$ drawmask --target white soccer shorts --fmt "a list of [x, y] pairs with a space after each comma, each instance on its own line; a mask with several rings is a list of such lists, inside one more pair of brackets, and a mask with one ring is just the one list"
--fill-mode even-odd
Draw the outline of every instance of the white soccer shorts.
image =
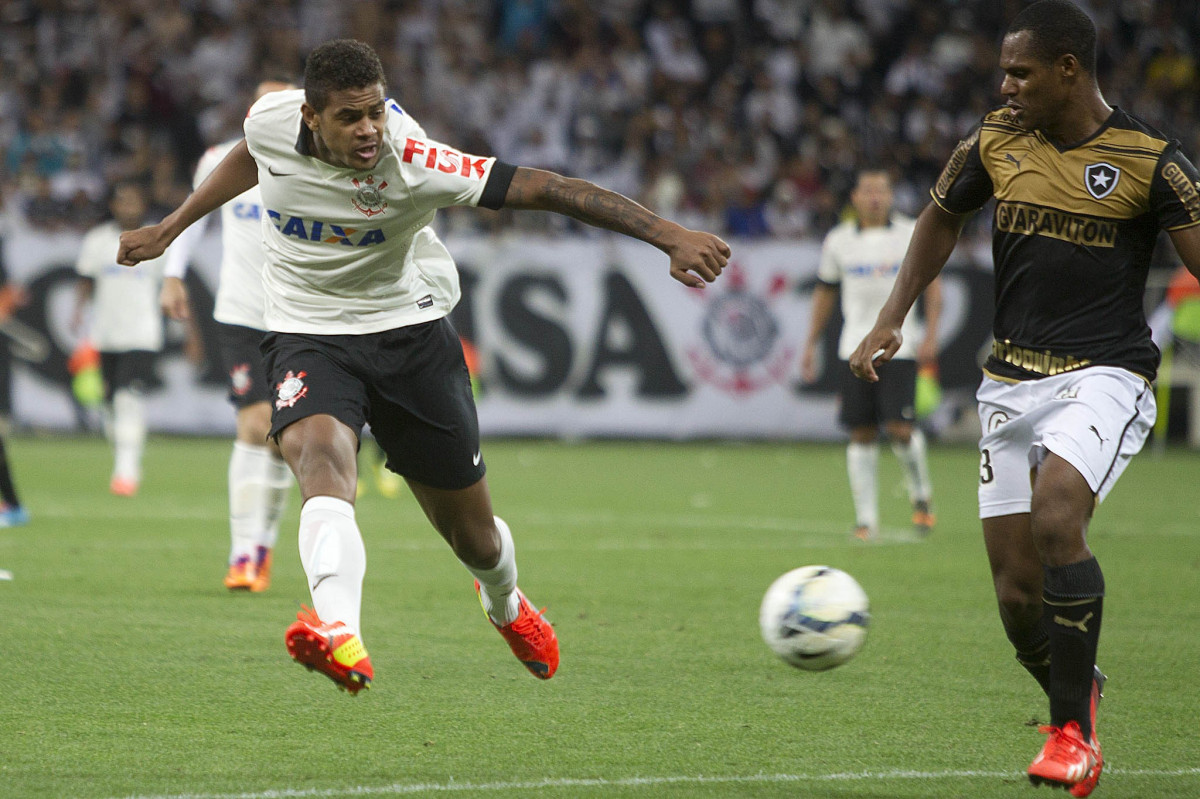
[[1067, 461], [1084, 477], [1099, 502], [1103, 500], [1135, 454], [1141, 450], [1156, 419], [1154, 392], [1142, 377], [1121, 368], [1099, 365], [1040, 379], [1009, 383], [984, 376], [976, 394], [981, 425], [979, 502], [980, 518], [1030, 512], [1032, 491], [1030, 475], [1050, 451]]

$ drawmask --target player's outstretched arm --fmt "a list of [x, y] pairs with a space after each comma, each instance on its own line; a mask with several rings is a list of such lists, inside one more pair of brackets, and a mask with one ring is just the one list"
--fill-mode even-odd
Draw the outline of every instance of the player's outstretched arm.
[[1200, 225], [1194, 225], [1190, 227], [1171, 231], [1169, 235], [1176, 250], [1186, 268], [1200, 280]]
[[629, 198], [581, 179], [569, 178], [549, 171], [518, 167], [508, 188], [504, 204], [508, 208], [551, 211], [569, 216], [590, 225], [614, 231], [650, 243], [670, 256], [670, 276], [686, 285], [698, 288], [715, 281], [727, 263], [731, 253], [728, 245], [717, 236], [705, 232], [689, 230], [658, 216]]
[[190, 225], [235, 197], [256, 185], [258, 181], [257, 167], [244, 140], [232, 149], [214, 170], [179, 207], [157, 224], [122, 233], [117, 258], [119, 264], [130, 266], [160, 256], [177, 236]]
[[891, 359], [902, 344], [901, 325], [916, 299], [938, 275], [953, 251], [966, 216], [952, 214], [931, 201], [918, 217], [912, 238], [891, 293], [880, 312], [873, 328], [864, 338], [850, 358], [850, 368], [855, 375], [870, 382], [877, 382], [876, 366]]

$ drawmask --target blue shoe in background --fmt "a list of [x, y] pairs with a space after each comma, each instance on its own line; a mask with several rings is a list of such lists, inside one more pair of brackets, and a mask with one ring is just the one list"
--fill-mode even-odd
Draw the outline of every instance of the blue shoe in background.
[[9, 506], [0, 511], [0, 528], [17, 527], [29, 524], [30, 518], [28, 511], [20, 506]]

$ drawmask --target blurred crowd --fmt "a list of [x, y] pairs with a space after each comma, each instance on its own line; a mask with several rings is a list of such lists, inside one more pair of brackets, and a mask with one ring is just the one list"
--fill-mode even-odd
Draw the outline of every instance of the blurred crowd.
[[[390, 93], [432, 136], [468, 152], [584, 177], [636, 198], [663, 216], [730, 237], [820, 237], [839, 219], [856, 168], [870, 164], [893, 170], [900, 209], [915, 214], [957, 140], [1000, 98], [997, 56], [1002, 31], [1024, 0], [202, 0], [3, 0], [0, 14], [0, 195], [7, 219], [40, 228], [83, 230], [103, 217], [107, 188], [128, 177], [145, 181], [159, 214], [175, 206], [189, 192], [191, 171], [205, 147], [238, 135], [255, 84], [263, 78], [301, 79], [305, 54], [320, 41], [345, 35], [375, 46], [388, 72]], [[1190, 158], [1200, 158], [1200, 4], [1192, 0], [1083, 1], [1100, 30], [1099, 81], [1109, 102], [1127, 108], [1182, 142]], [[500, 223], [561, 230], [575, 223], [555, 215], [501, 215], [456, 211], [439, 223], [451, 229], [477, 229]]]

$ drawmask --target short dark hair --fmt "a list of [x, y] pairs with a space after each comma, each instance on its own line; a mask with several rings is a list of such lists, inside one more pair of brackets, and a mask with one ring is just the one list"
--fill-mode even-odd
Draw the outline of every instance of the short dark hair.
[[381, 83], [386, 89], [386, 81], [381, 61], [373, 49], [365, 43], [351, 39], [337, 39], [323, 43], [310, 52], [306, 60], [304, 74], [305, 101], [318, 112], [324, 109], [332, 93], [350, 89], [359, 89]]
[[1096, 66], [1096, 28], [1090, 17], [1070, 0], [1038, 0], [1017, 15], [1007, 29], [1006, 35], [1024, 31], [1031, 32], [1032, 49], [1037, 57], [1048, 64], [1067, 54], [1074, 55], [1089, 74], [1094, 74]]

